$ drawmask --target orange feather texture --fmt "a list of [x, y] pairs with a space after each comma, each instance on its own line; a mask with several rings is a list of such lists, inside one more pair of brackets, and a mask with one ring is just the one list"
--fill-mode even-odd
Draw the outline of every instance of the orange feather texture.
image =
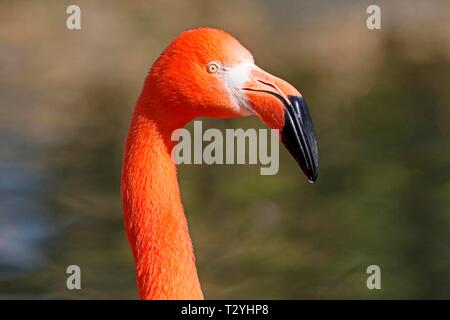
[[[219, 118], [241, 116], [242, 112], [221, 77], [207, 72], [207, 65], [212, 61], [218, 61], [224, 66], [253, 65], [253, 57], [237, 40], [223, 31], [207, 28], [201, 28], [184, 32], [175, 39], [163, 52], [153, 65], [146, 79], [141, 93], [136, 105], [126, 141], [122, 174], [122, 193], [123, 209], [126, 231], [134, 257], [139, 295], [140, 299], [204, 299], [196, 268], [192, 245], [181, 201], [177, 177], [177, 168], [171, 158], [171, 151], [175, 144], [170, 139], [173, 130], [182, 127], [198, 116]], [[267, 95], [262, 105], [279, 104], [278, 109], [259, 110], [262, 118], [272, 127], [281, 128], [284, 122], [282, 104], [274, 97]], [[252, 104], [251, 92], [249, 92], [249, 103]], [[258, 110], [252, 111], [258, 115]]]

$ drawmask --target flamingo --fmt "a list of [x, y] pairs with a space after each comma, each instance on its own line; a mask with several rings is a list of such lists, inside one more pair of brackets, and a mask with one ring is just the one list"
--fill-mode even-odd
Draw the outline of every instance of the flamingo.
[[134, 110], [125, 145], [121, 184], [123, 210], [126, 232], [135, 262], [137, 285], [140, 299], [198, 300], [204, 299], [195, 263], [195, 258], [181, 199], [177, 176], [177, 168], [171, 156], [171, 151], [176, 142], [171, 139], [172, 132], [198, 117], [228, 118], [255, 115], [270, 128], [279, 129], [280, 139], [297, 162], [310, 182], [315, 182], [318, 174], [318, 154], [314, 128], [305, 101], [300, 93], [289, 83], [266, 72], [256, 66], [251, 53], [232, 36], [221, 30], [210, 28], [198, 28], [183, 32], [166, 48], [154, 63], [146, 78]]

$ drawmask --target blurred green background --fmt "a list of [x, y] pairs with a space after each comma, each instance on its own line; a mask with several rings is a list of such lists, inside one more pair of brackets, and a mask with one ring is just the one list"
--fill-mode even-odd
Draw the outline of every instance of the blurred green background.
[[[373, 1], [258, 1], [254, 0], [212, 1], [207, 0], [147, 1], [2, 1], [0, 10], [0, 298], [99, 298], [137, 298], [132, 259], [123, 228], [119, 188], [123, 144], [134, 104], [152, 62], [177, 34], [192, 27], [209, 26], [223, 29], [237, 37], [254, 55], [258, 66], [289, 81], [306, 96], [317, 131], [321, 165], [318, 183], [310, 185], [284, 148], [280, 150], [280, 172], [274, 176], [259, 176], [259, 166], [245, 165], [222, 166], [188, 165], [180, 166], [180, 185], [196, 253], [201, 283], [207, 298], [303, 299], [450, 298], [450, 3], [446, 1], [375, 1], [381, 6], [382, 30], [373, 31], [366, 29], [366, 8]], [[204, 121], [204, 127], [233, 128], [263, 127], [256, 118]], [[78, 264], [82, 271], [82, 291], [66, 290], [66, 266]], [[66, 6], [78, 3], [82, 12], [82, 30], [66, 30]], [[366, 268], [373, 263], [382, 267], [382, 290], [368, 290]]]

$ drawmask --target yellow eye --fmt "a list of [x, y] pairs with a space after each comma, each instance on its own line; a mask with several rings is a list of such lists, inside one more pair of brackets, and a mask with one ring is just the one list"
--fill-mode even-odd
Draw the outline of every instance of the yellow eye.
[[217, 62], [212, 62], [208, 63], [207, 67], [207, 71], [212, 74], [214, 74], [218, 72], [220, 68], [220, 64]]

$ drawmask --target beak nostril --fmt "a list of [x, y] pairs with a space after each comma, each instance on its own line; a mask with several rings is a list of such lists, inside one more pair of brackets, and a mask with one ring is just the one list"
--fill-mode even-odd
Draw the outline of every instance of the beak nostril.
[[271, 87], [271, 88], [277, 90], [275, 91], [279, 91], [277, 87], [273, 84], [272, 83], [263, 81], [264, 80], [257, 79], [256, 81], [264, 85]]
[[282, 97], [287, 101], [288, 101], [288, 98], [284, 93], [277, 85], [276, 83], [262, 80], [260, 79], [255, 79], [255, 81], [264, 85], [265, 86], [273, 90], [269, 90], [267, 90], [278, 95]]

